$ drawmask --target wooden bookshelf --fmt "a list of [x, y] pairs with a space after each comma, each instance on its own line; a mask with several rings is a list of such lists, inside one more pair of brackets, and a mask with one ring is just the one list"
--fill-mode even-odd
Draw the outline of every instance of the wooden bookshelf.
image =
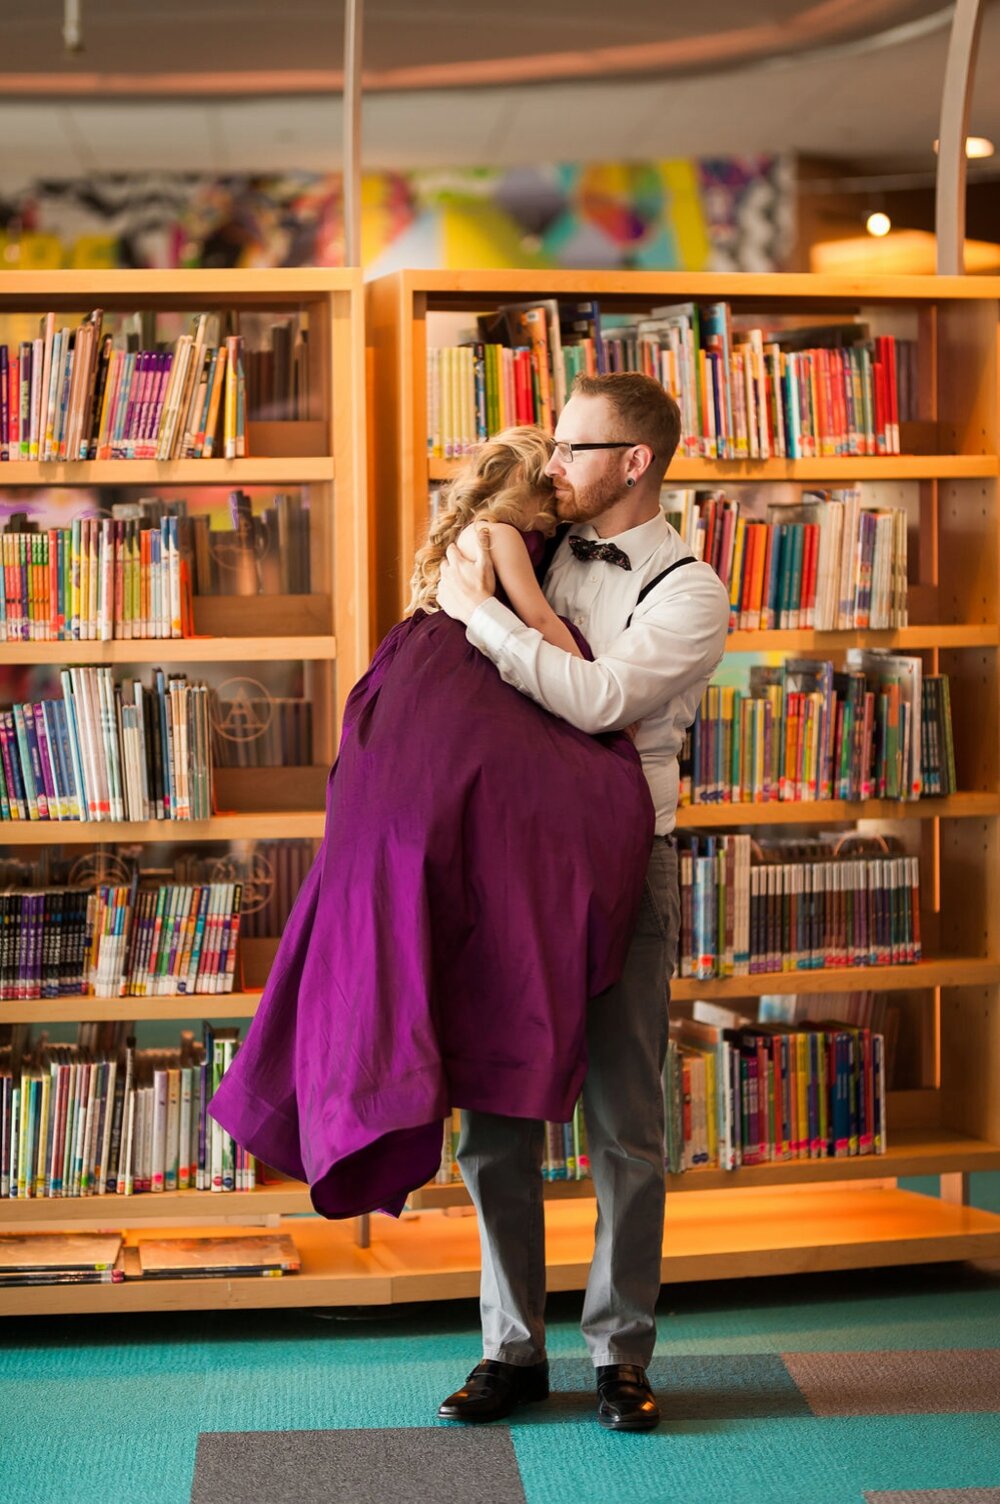
[[[910, 626], [892, 631], [731, 632], [726, 652], [841, 656], [851, 646], [920, 653], [928, 671], [950, 674], [960, 793], [940, 800], [691, 805], [678, 810], [677, 828], [719, 829], [889, 827], [921, 861], [923, 962], [916, 966], [823, 970], [672, 983], [671, 997], [679, 1007], [699, 996], [750, 1008], [760, 995], [878, 990], [898, 994], [918, 1035], [915, 1090], [890, 1093], [887, 1157], [773, 1164], [736, 1172], [696, 1171], [670, 1179], [670, 1192], [704, 1190], [706, 1195], [669, 1196], [664, 1278], [709, 1277], [967, 1256], [972, 1215], [984, 1254], [1000, 1255], [1000, 1217], [893, 1190], [872, 1194], [847, 1183], [867, 1176], [947, 1175], [949, 1193], [966, 1194], [968, 1171], [1000, 1167], [1000, 675], [1000, 552], [997, 324], [1000, 278], [823, 278], [806, 275], [721, 276], [684, 274], [482, 270], [461, 272], [405, 271], [375, 280], [365, 289], [377, 442], [370, 454], [370, 483], [376, 514], [373, 603], [375, 632], [382, 635], [403, 612], [414, 551], [426, 537], [429, 492], [452, 477], [460, 462], [428, 457], [426, 359], [431, 345], [457, 343], [481, 311], [543, 297], [599, 300], [602, 312], [647, 313], [660, 303], [728, 301], [741, 312], [799, 317], [805, 323], [859, 315], [879, 331], [916, 337], [919, 355], [918, 419], [904, 436], [906, 455], [742, 462], [676, 459], [666, 477], [668, 486], [737, 487], [798, 484], [869, 485], [878, 497], [908, 508], [910, 541]], [[550, 1211], [584, 1240], [593, 1211], [575, 1211], [589, 1184], [545, 1185]], [[436, 1257], [456, 1259], [454, 1294], [476, 1292], [476, 1279], [457, 1270], [461, 1247], [473, 1261], [472, 1226], [461, 1222], [435, 1234]], [[582, 1285], [589, 1253], [575, 1267], [549, 1239], [549, 1288]], [[379, 1220], [371, 1246], [390, 1241], [402, 1278], [417, 1272], [421, 1255]], [[420, 1190], [412, 1203], [425, 1209], [465, 1204], [464, 1187], [447, 1185]], [[799, 1216], [764, 1198], [794, 1184]], [[767, 1227], [746, 1215], [748, 1193]], [[698, 1272], [685, 1261], [697, 1246]]]
[[[309, 410], [296, 421], [249, 421], [247, 459], [0, 464], [0, 488], [13, 492], [55, 488], [55, 500], [73, 516], [76, 488], [166, 490], [195, 497], [208, 488], [302, 488], [308, 504], [311, 591], [309, 595], [195, 597], [194, 637], [162, 640], [0, 643], [0, 664], [8, 669], [67, 664], [233, 665], [229, 674], [253, 675], [255, 665], [302, 662], [313, 711], [313, 767], [215, 769], [215, 815], [204, 821], [86, 822], [5, 822], [0, 828], [0, 845], [109, 848], [128, 843], [188, 845], [321, 838], [325, 819], [325, 781], [336, 751], [342, 703], [370, 660], [369, 535], [364, 461], [366, 434], [362, 281], [358, 270], [5, 273], [0, 280], [0, 320], [21, 330], [52, 308], [68, 323], [99, 306], [108, 313], [141, 311], [188, 314], [229, 308], [245, 314], [305, 314], [309, 329]], [[245, 1019], [253, 1016], [277, 941], [243, 940], [234, 993], [133, 999], [80, 997], [0, 1004], [0, 1025], [133, 1020]], [[80, 1227], [92, 1217], [167, 1223], [231, 1220], [233, 1208], [206, 1193], [175, 1196], [153, 1210], [121, 1206], [125, 1198], [103, 1197], [90, 1206], [50, 1203], [43, 1224]], [[253, 1221], [273, 1221], [281, 1212], [309, 1210], [306, 1188], [281, 1185], [251, 1196]], [[0, 1229], [37, 1223], [40, 1206], [28, 1201], [0, 1200]], [[13, 1302], [2, 1309], [77, 1310], [89, 1308], [84, 1301]], [[169, 1292], [149, 1291], [148, 1310], [175, 1304]], [[245, 1199], [238, 1217], [250, 1214]]]

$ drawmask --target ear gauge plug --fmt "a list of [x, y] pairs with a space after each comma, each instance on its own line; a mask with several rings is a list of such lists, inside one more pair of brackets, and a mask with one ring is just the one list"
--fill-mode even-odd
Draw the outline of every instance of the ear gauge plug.
[[635, 483], [634, 477], [630, 476], [626, 478], [626, 486], [630, 488], [634, 487]]

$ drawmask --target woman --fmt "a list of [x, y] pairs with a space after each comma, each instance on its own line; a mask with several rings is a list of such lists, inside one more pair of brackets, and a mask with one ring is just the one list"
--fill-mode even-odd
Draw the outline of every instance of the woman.
[[455, 1107], [556, 1121], [570, 1119], [585, 1073], [586, 1000], [611, 986], [620, 974], [640, 899], [653, 833], [653, 810], [638, 756], [625, 733], [592, 738], [548, 713], [503, 682], [494, 666], [466, 641], [464, 627], [436, 608], [435, 589], [446, 549], [490, 548], [501, 592], [517, 614], [570, 653], [587, 648], [547, 604], [535, 574], [556, 524], [551, 484], [544, 474], [552, 443], [539, 429], [509, 428], [480, 448], [460, 473], [416, 563], [411, 614], [390, 631], [346, 704], [339, 757], [328, 779], [325, 839], [290, 916], [255, 1020], [208, 1110], [233, 1137], [263, 1161], [310, 1184], [313, 1206], [327, 1217], [350, 1216], [377, 1208], [399, 1214], [409, 1192], [433, 1176], [441, 1159], [442, 1119]]

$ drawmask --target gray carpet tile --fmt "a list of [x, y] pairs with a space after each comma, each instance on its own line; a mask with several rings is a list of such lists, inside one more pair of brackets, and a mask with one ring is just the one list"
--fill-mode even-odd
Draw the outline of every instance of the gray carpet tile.
[[816, 1416], [852, 1416], [901, 1414], [1000, 1413], [1000, 1349], [939, 1349], [930, 1351], [808, 1352], [782, 1354], [786, 1367]]
[[526, 1504], [509, 1429], [505, 1425], [479, 1428], [441, 1425], [437, 1427], [204, 1433], [199, 1434], [190, 1504], [441, 1504], [441, 1500], [462, 1500], [464, 1504]]
[[898, 1491], [886, 1491], [866, 1492], [863, 1497], [867, 1504], [1000, 1504], [1000, 1486], [994, 1487], [952, 1488], [941, 1490]]
[[[777, 1354], [757, 1354], [655, 1356], [647, 1371], [665, 1421], [701, 1421], [779, 1417], [807, 1417], [813, 1412]], [[548, 1403], [535, 1408], [530, 1419], [538, 1424], [569, 1405], [571, 1396], [581, 1410], [594, 1408], [595, 1371], [588, 1359], [560, 1358], [550, 1361], [550, 1377], [553, 1393]]]

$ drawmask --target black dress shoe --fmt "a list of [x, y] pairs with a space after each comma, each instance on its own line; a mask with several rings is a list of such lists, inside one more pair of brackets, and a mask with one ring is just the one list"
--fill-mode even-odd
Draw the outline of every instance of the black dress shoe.
[[637, 1365], [615, 1364], [597, 1367], [596, 1374], [598, 1400], [597, 1419], [604, 1428], [620, 1431], [636, 1431], [651, 1430], [658, 1425], [660, 1416], [656, 1401], [643, 1368]]
[[470, 1374], [464, 1386], [446, 1398], [438, 1410], [438, 1418], [468, 1422], [489, 1422], [505, 1417], [518, 1405], [547, 1399], [549, 1392], [547, 1361], [527, 1366], [516, 1365], [497, 1360], [483, 1359]]

